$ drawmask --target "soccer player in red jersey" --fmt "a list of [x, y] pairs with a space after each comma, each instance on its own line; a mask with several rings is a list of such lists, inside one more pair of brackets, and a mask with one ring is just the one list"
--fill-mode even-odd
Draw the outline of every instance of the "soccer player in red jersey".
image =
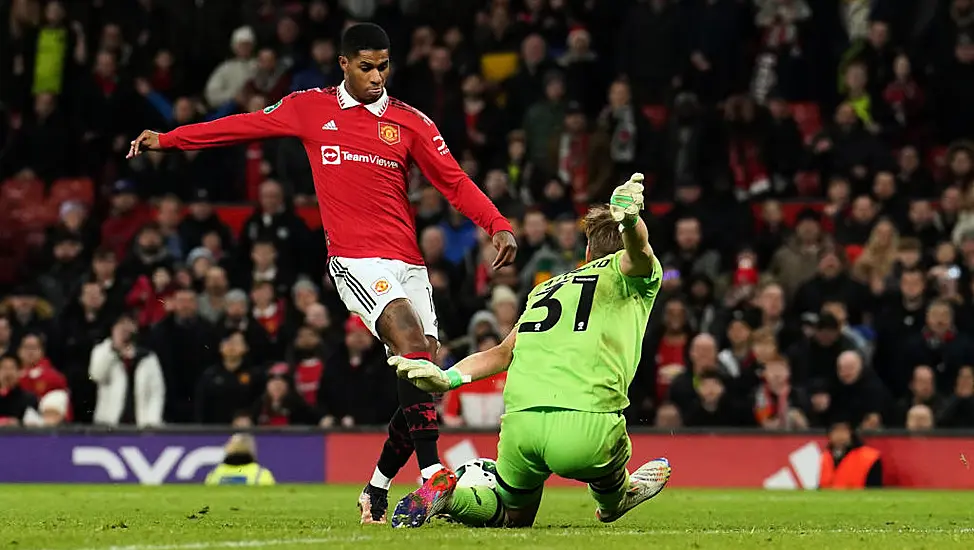
[[[347, 309], [361, 316], [371, 331], [395, 354], [430, 361], [438, 346], [438, 329], [430, 282], [417, 243], [416, 232], [407, 194], [409, 163], [414, 161], [437, 189], [460, 211], [488, 232], [498, 253], [493, 267], [498, 268], [512, 263], [518, 247], [510, 224], [457, 164], [433, 122], [421, 112], [387, 95], [385, 85], [390, 67], [389, 38], [379, 25], [365, 23], [352, 26], [343, 35], [340, 62], [346, 80], [337, 87], [296, 92], [260, 112], [235, 115], [205, 123], [186, 125], [164, 134], [146, 130], [131, 143], [130, 157], [145, 149], [197, 149], [248, 142], [258, 139], [291, 136], [301, 138], [311, 164], [329, 255], [328, 270]], [[439, 434], [433, 397], [401, 379], [398, 390], [400, 407], [389, 426], [389, 434], [371, 481], [358, 499], [363, 523], [385, 523], [388, 491], [391, 480], [415, 450], [424, 479], [441, 469], [436, 443]]]

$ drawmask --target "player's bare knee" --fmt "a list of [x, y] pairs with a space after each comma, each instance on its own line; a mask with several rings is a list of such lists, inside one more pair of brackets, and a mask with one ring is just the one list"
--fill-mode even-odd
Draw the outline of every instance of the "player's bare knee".
[[427, 338], [423, 331], [422, 322], [409, 301], [403, 297], [392, 301], [386, 306], [377, 321], [378, 332], [383, 341], [397, 354], [424, 352], [428, 350]]

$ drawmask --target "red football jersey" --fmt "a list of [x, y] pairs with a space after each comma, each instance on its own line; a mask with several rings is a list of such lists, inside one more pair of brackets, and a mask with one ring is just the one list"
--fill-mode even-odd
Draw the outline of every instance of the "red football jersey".
[[183, 126], [159, 136], [160, 147], [186, 150], [247, 142], [255, 139], [291, 136], [302, 139], [311, 165], [321, 216], [331, 255], [353, 258], [377, 258], [396, 259], [415, 265], [423, 264], [416, 237], [415, 223], [410, 210], [407, 188], [409, 164], [414, 161], [435, 187], [461, 212], [492, 235], [500, 231], [511, 231], [511, 226], [492, 203], [460, 168], [433, 122], [421, 112], [383, 93], [378, 102], [362, 105], [346, 91], [343, 83], [336, 87], [296, 92], [260, 112], [230, 116], [210, 122]]

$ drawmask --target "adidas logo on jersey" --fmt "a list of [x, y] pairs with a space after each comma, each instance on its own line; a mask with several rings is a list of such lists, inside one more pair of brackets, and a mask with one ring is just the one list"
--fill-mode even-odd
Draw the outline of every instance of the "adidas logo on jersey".
[[764, 480], [763, 487], [767, 489], [817, 489], [819, 482], [819, 473], [820, 459], [822, 452], [819, 446], [815, 442], [810, 442], [789, 454], [789, 466], [784, 467]]
[[330, 120], [321, 127], [322, 130], [329, 130], [336, 131], [338, 130], [337, 125], [334, 120]]

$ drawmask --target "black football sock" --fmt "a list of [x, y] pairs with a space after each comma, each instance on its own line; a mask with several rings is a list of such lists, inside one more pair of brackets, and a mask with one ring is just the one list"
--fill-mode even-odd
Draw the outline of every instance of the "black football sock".
[[[413, 442], [410, 437], [406, 419], [401, 408], [395, 413], [388, 426], [388, 435], [380, 455], [377, 465], [377, 473], [391, 481], [405, 464], [406, 464], [413, 452]], [[376, 480], [374, 475], [371, 485], [379, 489], [387, 490], [389, 481]]]
[[[437, 447], [438, 433], [438, 425], [437, 414], [432, 396], [420, 390], [407, 381], [399, 379], [398, 384], [398, 392], [400, 404], [420, 469], [425, 470], [440, 464]], [[429, 472], [424, 472], [424, 478], [429, 477]]]

